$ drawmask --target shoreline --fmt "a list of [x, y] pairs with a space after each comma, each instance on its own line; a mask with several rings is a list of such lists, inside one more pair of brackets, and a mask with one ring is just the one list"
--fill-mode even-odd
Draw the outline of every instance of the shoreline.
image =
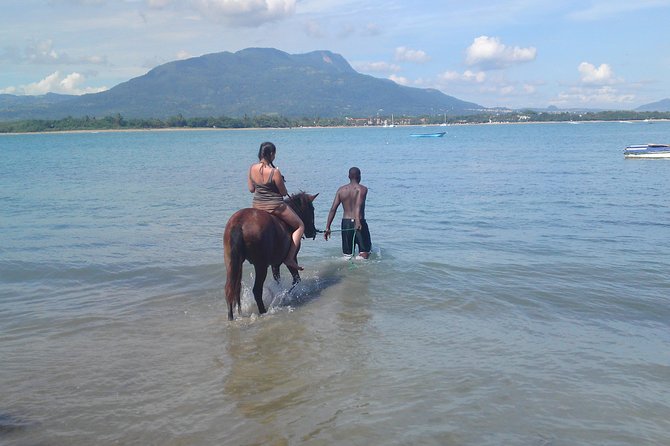
[[397, 125], [390, 127], [373, 125], [369, 126], [311, 126], [289, 127], [247, 127], [239, 128], [185, 127], [150, 128], [89, 129], [69, 130], [40, 131], [34, 132], [0, 132], [0, 136], [11, 135], [37, 135], [60, 134], [85, 134], [108, 133], [151, 132], [206, 131], [238, 131], [269, 130], [320, 129], [365, 128], [440, 128], [460, 126], [481, 125], [506, 125], [551, 124], [571, 124], [604, 123], [608, 122], [632, 124], [641, 123], [670, 122], [670, 119], [660, 118], [656, 119], [634, 120], [586, 120], [564, 121], [537, 121], [515, 122], [494, 121], [492, 122], [476, 122], [450, 123], [446, 125], [438, 124], [425, 124]]
[[32, 132], [10, 132], [0, 133], [0, 136], [7, 135], [28, 135], [71, 134], [81, 134], [90, 133], [94, 134], [99, 133], [119, 133], [142, 132], [165, 132], [188, 131], [218, 131], [241, 130], [258, 130], [262, 128], [216, 128], [202, 127], [198, 128], [192, 127], [169, 127], [167, 128], [138, 128], [116, 129], [91, 129], [69, 130], [40, 131]]

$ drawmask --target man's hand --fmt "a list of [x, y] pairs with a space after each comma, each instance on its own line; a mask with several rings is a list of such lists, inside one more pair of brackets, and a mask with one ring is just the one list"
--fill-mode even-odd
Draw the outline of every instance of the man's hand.
[[328, 240], [331, 233], [331, 230], [330, 229], [326, 229], [324, 232], [324, 239], [327, 241]]

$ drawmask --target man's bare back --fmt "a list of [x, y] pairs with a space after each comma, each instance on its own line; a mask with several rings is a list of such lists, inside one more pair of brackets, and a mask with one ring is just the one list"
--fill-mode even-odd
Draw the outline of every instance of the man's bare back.
[[[368, 190], [368, 188], [360, 183], [361, 176], [360, 169], [353, 167], [349, 170], [350, 183], [340, 187], [337, 191], [332, 205], [328, 215], [324, 236], [327, 241], [330, 236], [331, 232], [330, 228], [338, 208], [342, 203], [343, 209], [342, 236], [343, 246], [343, 252], [346, 254], [353, 254], [353, 249], [354, 237], [359, 247], [360, 256], [368, 258], [371, 245], [369, 230], [365, 218], [365, 206]], [[347, 226], [345, 229], [345, 222]]]
[[[340, 187], [337, 192], [337, 196], [343, 207], [343, 218], [356, 219], [354, 218], [365, 219], [365, 198], [367, 194], [367, 187], [353, 182], [351, 183]], [[359, 212], [358, 217], [356, 214], [357, 208]]]

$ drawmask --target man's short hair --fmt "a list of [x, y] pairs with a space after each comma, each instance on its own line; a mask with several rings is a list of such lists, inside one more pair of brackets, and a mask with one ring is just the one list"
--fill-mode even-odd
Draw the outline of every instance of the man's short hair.
[[361, 174], [361, 172], [359, 168], [357, 167], [351, 167], [349, 170], [349, 179], [355, 179], [360, 180]]

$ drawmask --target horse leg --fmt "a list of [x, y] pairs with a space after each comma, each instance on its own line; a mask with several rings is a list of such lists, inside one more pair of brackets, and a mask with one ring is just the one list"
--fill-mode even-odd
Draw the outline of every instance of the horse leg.
[[254, 285], [253, 290], [254, 297], [257, 304], [258, 310], [260, 314], [266, 313], [266, 309], [262, 299], [263, 285], [267, 275], [267, 265], [254, 265], [255, 269], [255, 281]]
[[273, 265], [271, 266], [274, 280], [278, 282], [280, 281], [280, 270], [279, 265]]
[[294, 286], [301, 281], [301, 278], [299, 274], [298, 270], [292, 269], [294, 270], [290, 270], [293, 279], [292, 284]]
[[[293, 279], [292, 284], [292, 289], [295, 285], [301, 281], [300, 275], [298, 270], [294, 268], [286, 266], [291, 274]], [[297, 264], [297, 256], [298, 252], [297, 252], [296, 251], [295, 260]], [[300, 247], [298, 247], [299, 252]]]
[[232, 321], [234, 318], [233, 312], [234, 304], [237, 303], [238, 311], [239, 314], [241, 305], [240, 302], [241, 284], [242, 276], [242, 263], [237, 259], [226, 258], [226, 262], [227, 278], [225, 288], [225, 293], [228, 309], [228, 319]]
[[238, 314], [241, 312], [241, 299], [240, 299], [243, 264], [245, 260], [242, 236], [240, 228], [227, 225], [224, 234], [224, 258], [227, 278], [225, 288], [225, 293], [228, 309], [228, 319], [232, 321], [234, 319], [233, 310], [235, 304], [237, 304]]

